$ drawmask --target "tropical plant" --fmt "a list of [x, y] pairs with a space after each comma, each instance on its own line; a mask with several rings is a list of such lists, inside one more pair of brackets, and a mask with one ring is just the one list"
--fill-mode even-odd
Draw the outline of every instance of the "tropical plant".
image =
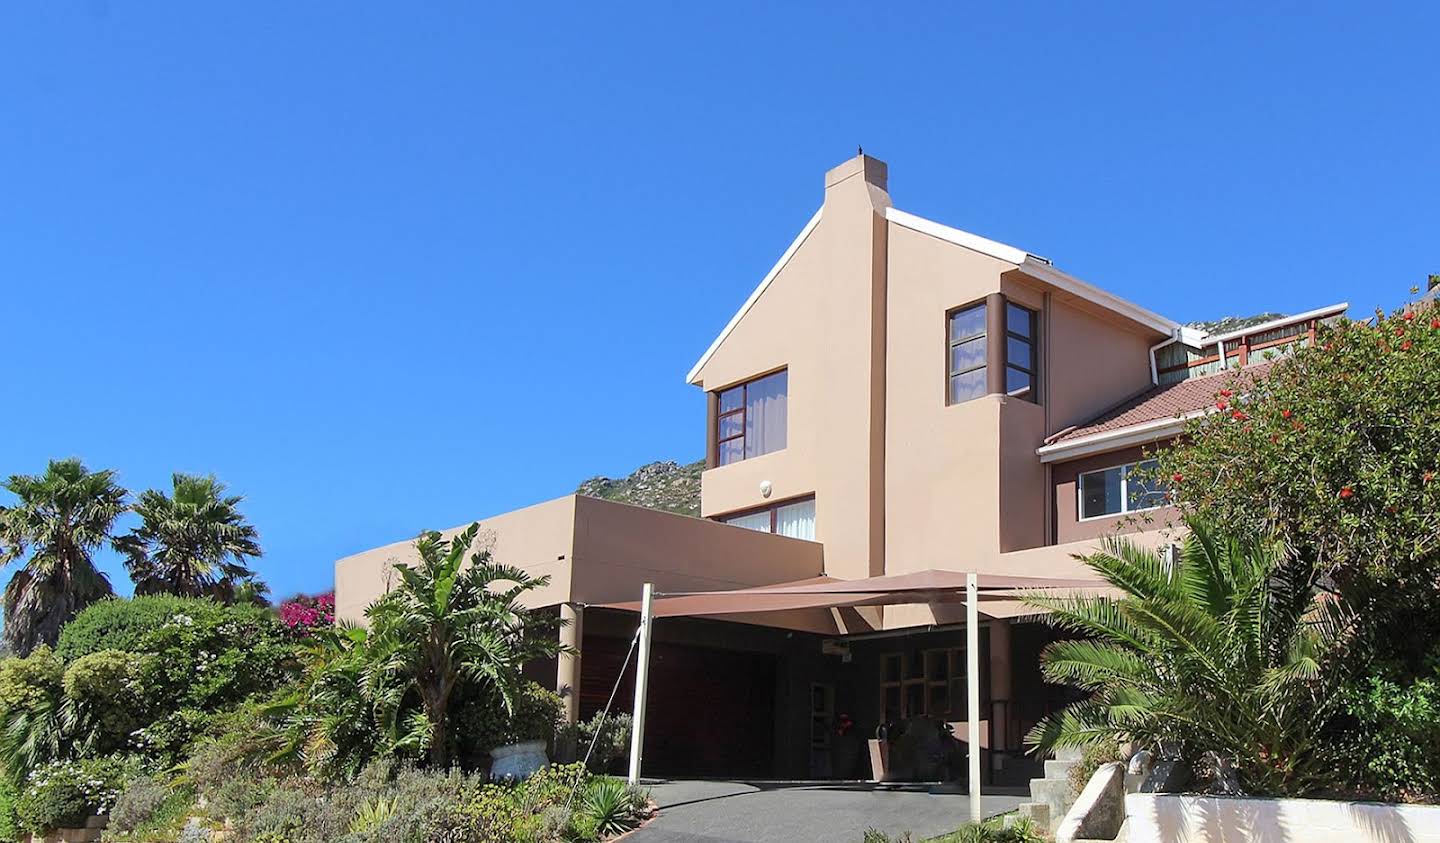
[[617, 836], [634, 828], [638, 823], [634, 810], [634, 801], [624, 780], [610, 777], [598, 777], [590, 781], [580, 805], [580, 811], [592, 821], [598, 834], [606, 837]]
[[1029, 595], [1027, 603], [1047, 611], [1050, 624], [1087, 637], [1054, 642], [1042, 653], [1042, 672], [1048, 681], [1079, 686], [1091, 695], [1042, 720], [1026, 739], [1041, 750], [1128, 741], [1197, 761], [1203, 756], [1213, 759], [1209, 773], [1222, 780], [1233, 772], [1240, 787], [1255, 794], [1302, 794], [1325, 787], [1333, 768], [1319, 735], [1335, 711], [1340, 671], [1332, 669], [1352, 621], [1340, 602], [1317, 597], [1311, 564], [1288, 557], [1277, 543], [1222, 537], [1194, 519], [1176, 564], [1124, 540], [1109, 540], [1104, 551], [1083, 558], [1084, 563], [1122, 593], [1122, 597]]
[[411, 693], [419, 697], [419, 709], [405, 719], [410, 731], [424, 729], [412, 738], [427, 745], [431, 765], [444, 768], [451, 760], [450, 704], [457, 691], [469, 685], [491, 695], [507, 714], [514, 712], [524, 681], [520, 670], [529, 661], [555, 657], [563, 650], [558, 640], [559, 619], [530, 612], [519, 602], [522, 596], [548, 585], [549, 576], [535, 578], [517, 567], [494, 563], [487, 549], [471, 553], [480, 525], [473, 524], [451, 539], [437, 532], [424, 533], [416, 542], [417, 564], [397, 567], [401, 582], [367, 609], [371, 631], [365, 645], [371, 664], [372, 697], [387, 701], [379, 709], [387, 715], [387, 727], [393, 728], [397, 716], [408, 714], [402, 701]]
[[21, 568], [14, 574], [4, 592], [4, 641], [10, 653], [25, 656], [39, 643], [55, 644], [62, 626], [87, 605], [113, 593], [107, 577], [93, 565], [92, 553], [111, 540], [110, 532], [116, 519], [126, 510], [126, 491], [116, 483], [114, 471], [90, 471], [77, 459], [51, 461], [43, 475], [12, 475], [2, 486], [19, 499], [14, 506], [0, 508], [0, 564], [8, 564], [29, 555]]
[[227, 488], [214, 477], [175, 473], [172, 477], [172, 495], [153, 488], [142, 493], [133, 508], [142, 520], [139, 526], [115, 542], [118, 549], [127, 556], [126, 564], [138, 595], [168, 593], [186, 596], [211, 596], [228, 603], [234, 600], [237, 588], [256, 579], [245, 560], [261, 556], [257, 532], [238, 510], [243, 497], [225, 494]]

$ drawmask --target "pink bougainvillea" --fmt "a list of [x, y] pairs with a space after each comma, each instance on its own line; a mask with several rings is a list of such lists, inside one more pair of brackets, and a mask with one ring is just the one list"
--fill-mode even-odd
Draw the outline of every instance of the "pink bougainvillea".
[[308, 635], [317, 629], [334, 625], [334, 592], [329, 592], [312, 596], [301, 595], [282, 603], [279, 609], [279, 616], [283, 624], [292, 632], [298, 635]]

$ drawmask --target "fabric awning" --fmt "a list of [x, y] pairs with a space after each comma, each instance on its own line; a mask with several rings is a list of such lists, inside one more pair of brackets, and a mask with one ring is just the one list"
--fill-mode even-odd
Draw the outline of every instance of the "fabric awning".
[[[923, 571], [850, 580], [822, 577], [773, 585], [723, 591], [666, 593], [656, 592], [653, 607], [654, 617], [730, 615], [777, 611], [927, 603], [964, 603], [967, 573], [932, 569]], [[1070, 579], [982, 574], [976, 576], [979, 601], [1017, 601], [1025, 592], [1052, 589], [1105, 589], [1109, 584], [1095, 580]], [[639, 612], [641, 604], [637, 601], [607, 604], [603, 607]]]

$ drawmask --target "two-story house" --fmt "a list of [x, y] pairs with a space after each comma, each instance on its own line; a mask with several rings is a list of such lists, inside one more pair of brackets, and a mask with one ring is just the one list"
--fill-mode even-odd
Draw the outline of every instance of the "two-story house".
[[[579, 653], [533, 670], [565, 695], [569, 717], [586, 717], [606, 702], [635, 627], [634, 613], [606, 606], [636, 600], [645, 581], [663, 592], [719, 591], [828, 577], [851, 580], [937, 569], [1049, 577], [1084, 576], [1075, 554], [1093, 550], [1103, 535], [1124, 532], [1154, 548], [1174, 540], [1174, 514], [1161, 487], [1131, 469], [1178, 434], [1186, 418], [1208, 409], [1230, 368], [1262, 375], [1266, 361], [1294, 344], [1312, 342], [1318, 324], [1342, 317], [1347, 306], [1337, 305], [1224, 335], [1206, 335], [1068, 275], [1041, 256], [900, 211], [891, 205], [885, 163], [860, 155], [825, 174], [823, 203], [690, 371], [686, 380], [708, 396], [700, 520], [574, 496], [481, 520], [498, 559], [553, 578], [541, 600], [570, 620], [562, 635]], [[646, 770], [675, 775], [853, 776], [859, 772], [831, 752], [836, 719], [846, 714], [865, 735], [883, 723], [923, 714], [951, 722], [965, 717], [963, 614], [953, 602], [661, 620], [655, 627]], [[981, 631], [981, 703], [997, 768], [1020, 750], [1023, 731], [1068, 696], [1039, 678], [1038, 653], [1054, 634], [1025, 610], [990, 611]], [[411, 558], [405, 541], [337, 562], [337, 608], [353, 619], [386, 587], [388, 567]]]

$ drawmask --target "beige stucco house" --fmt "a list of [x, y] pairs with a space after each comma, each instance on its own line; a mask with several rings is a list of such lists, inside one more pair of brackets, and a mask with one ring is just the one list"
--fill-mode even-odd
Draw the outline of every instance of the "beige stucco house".
[[[700, 520], [575, 496], [480, 520], [499, 560], [552, 576], [537, 605], [552, 606], [571, 621], [563, 634], [580, 655], [534, 669], [566, 696], [570, 716], [587, 716], [606, 702], [635, 627], [635, 615], [609, 605], [636, 600], [645, 581], [663, 592], [715, 591], [826, 576], [850, 580], [934, 569], [1052, 577], [1085, 576], [1074, 554], [1092, 551], [1102, 536], [1122, 532], [1156, 548], [1175, 540], [1174, 517], [1162, 489], [1129, 469], [1179, 433], [1186, 418], [1210, 408], [1227, 368], [1262, 370], [1268, 357], [1313, 340], [1318, 325], [1345, 313], [1341, 304], [1224, 335], [1206, 335], [1067, 274], [1041, 256], [897, 210], [890, 201], [885, 163], [861, 155], [825, 173], [822, 204], [686, 377], [708, 396]], [[836, 718], [846, 714], [865, 735], [881, 723], [923, 714], [952, 721], [964, 717], [962, 616], [952, 603], [662, 620], [655, 625], [646, 768], [658, 774], [852, 777], [863, 772], [835, 747]], [[1067, 691], [1041, 682], [1037, 655], [1054, 634], [1031, 618], [990, 617], [981, 629], [981, 701], [993, 769], [1020, 764], [1021, 736], [1038, 718], [1067, 700]], [[411, 558], [408, 542], [347, 556], [336, 564], [339, 615], [356, 619], [389, 582], [388, 569]]]

